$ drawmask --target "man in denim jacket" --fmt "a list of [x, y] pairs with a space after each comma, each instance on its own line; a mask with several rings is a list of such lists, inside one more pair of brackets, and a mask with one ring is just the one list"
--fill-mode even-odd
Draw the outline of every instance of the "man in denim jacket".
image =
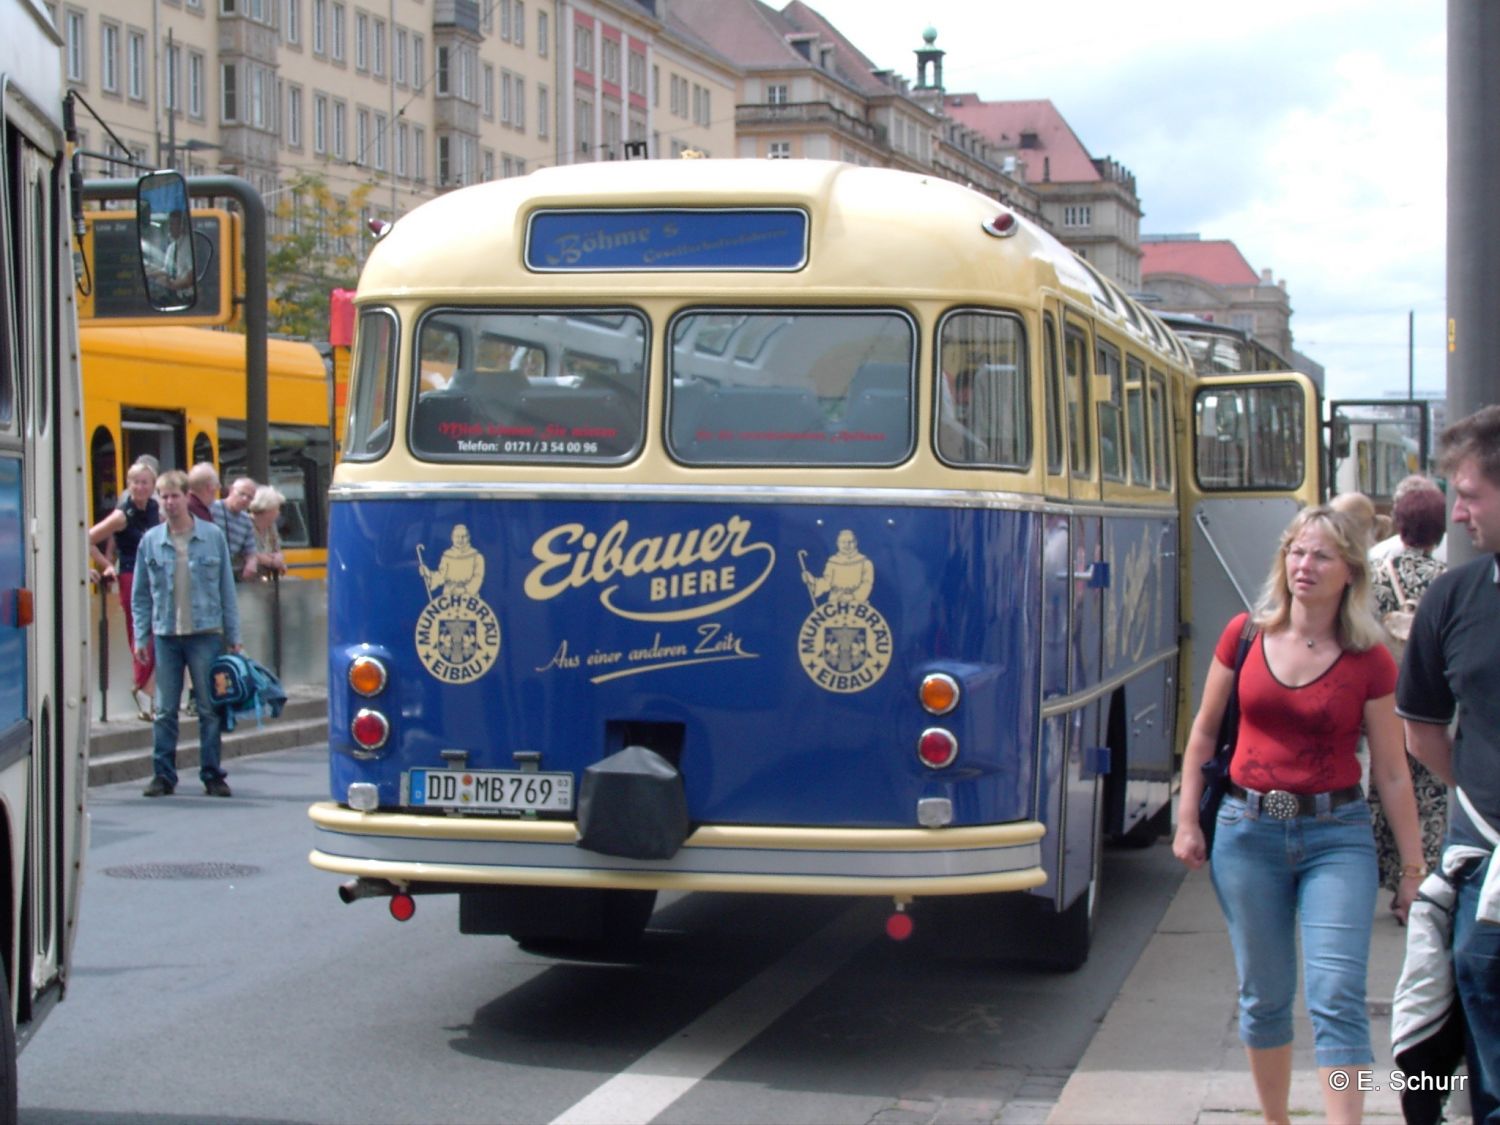
[[156, 691], [154, 725], [154, 777], [143, 793], [149, 798], [173, 794], [177, 780], [175, 761], [178, 736], [178, 712], [185, 666], [191, 675], [200, 733], [200, 777], [209, 796], [229, 797], [231, 793], [220, 765], [221, 722], [210, 695], [210, 666], [227, 645], [230, 651], [240, 650], [240, 630], [231, 560], [224, 534], [211, 522], [194, 517], [188, 509], [187, 474], [171, 469], [157, 478], [157, 496], [165, 519], [142, 536], [137, 553], [137, 570], [132, 595], [137, 660], [156, 648]]

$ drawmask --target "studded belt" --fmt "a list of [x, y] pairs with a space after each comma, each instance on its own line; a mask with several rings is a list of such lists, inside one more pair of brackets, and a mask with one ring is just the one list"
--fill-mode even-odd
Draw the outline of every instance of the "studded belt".
[[1262, 792], [1246, 789], [1232, 783], [1227, 790], [1230, 795], [1245, 801], [1248, 812], [1253, 815], [1263, 815], [1272, 819], [1289, 820], [1297, 817], [1318, 815], [1345, 804], [1364, 799], [1364, 791], [1359, 785], [1318, 794], [1296, 794], [1281, 790]]

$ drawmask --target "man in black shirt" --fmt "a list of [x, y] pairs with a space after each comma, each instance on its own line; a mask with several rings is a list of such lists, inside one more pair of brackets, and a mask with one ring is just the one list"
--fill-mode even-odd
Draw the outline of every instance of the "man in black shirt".
[[[1466, 1043], [1474, 1125], [1500, 1125], [1500, 867], [1492, 855], [1500, 828], [1500, 406], [1489, 406], [1446, 429], [1440, 440], [1441, 463], [1455, 497], [1453, 520], [1464, 526], [1481, 557], [1434, 579], [1418, 606], [1397, 689], [1397, 711], [1405, 721], [1409, 751], [1463, 795], [1450, 802], [1449, 843], [1490, 851], [1489, 858], [1469, 860], [1452, 878], [1458, 889], [1453, 935], [1453, 959], [1456, 984], [1468, 1026]], [[1449, 725], [1457, 713], [1457, 735], [1450, 737]]]

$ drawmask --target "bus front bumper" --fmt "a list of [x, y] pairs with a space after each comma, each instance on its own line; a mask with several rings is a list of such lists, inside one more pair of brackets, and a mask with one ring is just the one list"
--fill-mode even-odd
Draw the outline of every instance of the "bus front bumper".
[[309, 857], [315, 868], [409, 887], [425, 884], [514, 885], [754, 893], [903, 896], [969, 895], [1026, 890], [1046, 883], [1039, 853], [1045, 826], [1032, 820], [991, 826], [929, 829], [874, 829], [699, 826], [670, 860], [640, 860], [601, 855], [578, 847], [574, 822], [357, 812], [332, 802], [319, 802], [308, 810], [318, 832], [318, 844]]

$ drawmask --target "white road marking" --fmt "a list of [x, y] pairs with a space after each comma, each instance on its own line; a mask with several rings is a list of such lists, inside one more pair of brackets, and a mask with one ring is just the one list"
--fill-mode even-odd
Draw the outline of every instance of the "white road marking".
[[646, 1125], [856, 955], [881, 932], [879, 908], [873, 903], [864, 902], [840, 914], [836, 919], [673, 1036], [555, 1118], [550, 1125]]

